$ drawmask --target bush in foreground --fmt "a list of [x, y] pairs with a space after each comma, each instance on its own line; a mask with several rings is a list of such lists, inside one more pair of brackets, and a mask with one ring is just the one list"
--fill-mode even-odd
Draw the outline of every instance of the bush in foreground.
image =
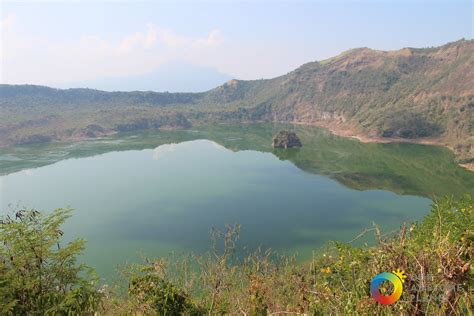
[[73, 241], [62, 247], [60, 241], [62, 234], [60, 227], [69, 216], [70, 210], [59, 209], [45, 216], [34, 210], [21, 210], [12, 217], [6, 216], [0, 222], [0, 314], [20, 315], [31, 314], [55, 314], [69, 314], [73, 313], [92, 314], [97, 310], [102, 297], [97, 290], [91, 270], [85, 266], [76, 264], [77, 255], [83, 251], [85, 242], [81, 240]]

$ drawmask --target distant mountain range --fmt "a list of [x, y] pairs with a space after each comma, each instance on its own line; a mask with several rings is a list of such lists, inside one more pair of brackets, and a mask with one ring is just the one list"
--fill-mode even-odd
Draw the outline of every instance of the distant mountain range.
[[378, 51], [365, 48], [352, 49], [328, 60], [308, 63], [285, 75], [273, 79], [248, 81], [232, 80], [209, 91], [197, 93], [124, 92], [109, 92], [87, 89], [72, 89], [62, 90], [39, 86], [25, 85], [0, 85], [0, 145], [6, 146], [14, 144], [63, 140], [71, 140], [102, 136], [113, 132], [130, 131], [151, 128], [186, 128], [196, 124], [215, 122], [283, 122], [324, 126], [339, 134], [356, 136], [379, 141], [410, 141], [440, 144], [450, 147], [462, 163], [474, 163], [474, 40], [461, 40], [433, 48], [406, 48], [396, 51]]
[[179, 92], [200, 92], [209, 90], [233, 78], [231, 76], [220, 72], [212, 67], [196, 66], [188, 63], [175, 61], [164, 64], [157, 69], [141, 75], [117, 77], [110, 77], [84, 81], [52, 85], [56, 88], [89, 88], [107, 91], [138, 91]]

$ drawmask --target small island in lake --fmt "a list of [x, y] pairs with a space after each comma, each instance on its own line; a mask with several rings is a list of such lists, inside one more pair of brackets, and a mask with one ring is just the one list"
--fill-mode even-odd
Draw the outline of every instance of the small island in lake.
[[286, 148], [284, 149], [290, 148], [301, 147], [302, 145], [300, 139], [296, 134], [297, 133], [284, 130], [279, 132], [274, 136], [272, 144], [272, 147], [277, 148]]

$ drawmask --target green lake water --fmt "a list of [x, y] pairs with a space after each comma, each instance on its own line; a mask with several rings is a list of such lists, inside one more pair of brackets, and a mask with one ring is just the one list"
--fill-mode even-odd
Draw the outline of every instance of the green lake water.
[[[428, 212], [433, 199], [446, 194], [458, 195], [474, 193], [474, 174], [457, 166], [451, 152], [441, 147], [404, 144], [363, 144], [356, 140], [338, 137], [318, 128], [282, 125], [259, 124], [255, 125], [225, 125], [205, 126], [183, 131], [150, 131], [141, 133], [116, 135], [110, 138], [72, 143], [24, 146], [0, 150], [0, 207], [3, 214], [25, 207], [47, 211], [68, 206], [74, 209], [73, 215], [64, 228], [66, 239], [82, 237], [87, 240], [86, 252], [81, 259], [96, 269], [102, 277], [111, 278], [117, 266], [140, 260], [140, 256], [165, 256], [171, 252], [203, 252], [210, 248], [210, 231], [212, 227], [223, 229], [226, 224], [241, 223], [240, 247], [250, 250], [261, 247], [289, 254], [298, 253], [303, 260], [330, 240], [348, 241], [375, 222], [387, 231], [398, 228], [403, 222], [419, 220]], [[304, 145], [301, 149], [275, 150], [270, 147], [272, 135], [284, 128], [296, 131]]]

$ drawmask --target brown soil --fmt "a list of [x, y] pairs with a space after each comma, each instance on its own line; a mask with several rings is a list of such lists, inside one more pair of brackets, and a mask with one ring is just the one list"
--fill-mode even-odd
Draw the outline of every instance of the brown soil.
[[464, 164], [458, 164], [462, 167], [466, 169], [474, 172], [474, 163], [468, 163]]

